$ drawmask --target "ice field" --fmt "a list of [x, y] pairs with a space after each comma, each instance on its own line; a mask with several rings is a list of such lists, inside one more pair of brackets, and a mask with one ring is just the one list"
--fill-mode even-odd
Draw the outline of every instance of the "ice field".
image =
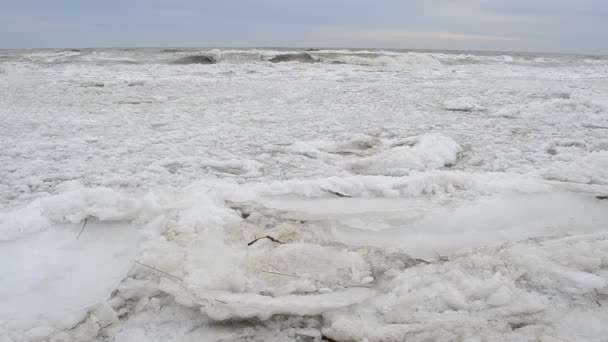
[[608, 332], [608, 199], [608, 128], [608, 57], [510, 53], [239, 49], [86, 49], [82, 50], [0, 50], [0, 341], [411, 341], [605, 341]]

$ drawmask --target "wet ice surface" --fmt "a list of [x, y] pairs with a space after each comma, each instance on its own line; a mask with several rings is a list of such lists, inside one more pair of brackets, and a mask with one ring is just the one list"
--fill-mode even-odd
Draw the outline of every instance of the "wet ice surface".
[[61, 315], [94, 306], [102, 298], [108, 297], [116, 286], [127, 274], [137, 247], [138, 236], [126, 223], [96, 222], [87, 220], [86, 228], [79, 237], [82, 225], [60, 224], [49, 227], [41, 233], [15, 240], [0, 242], [0, 257], [3, 275], [0, 281], [0, 299], [3, 304], [0, 310], [0, 318], [13, 319], [23, 316], [35, 316], [42, 314], [57, 319], [62, 319]]
[[[337, 241], [357, 245], [391, 246], [401, 248], [407, 253], [417, 257], [432, 258], [438, 255], [448, 255], [459, 249], [467, 247], [478, 247], [499, 242], [524, 240], [528, 238], [542, 236], [559, 236], [567, 234], [578, 234], [605, 230], [608, 219], [608, 211], [606, 205], [589, 196], [557, 193], [545, 193], [541, 194], [492, 197], [483, 197], [472, 203], [464, 203], [452, 208], [434, 208], [417, 217], [408, 212], [406, 217], [391, 217], [391, 215], [363, 214], [353, 220], [339, 218], [333, 231]], [[386, 216], [390, 222], [384, 227], [376, 221]], [[384, 228], [381, 232], [369, 233], [369, 229], [375, 229], [379, 227]], [[406, 212], [412, 210], [412, 206], [401, 207]]]
[[[250, 50], [85, 50], [81, 51], [9, 51], [0, 53], [0, 251], [2, 258], [0, 337], [10, 341], [35, 340], [177, 341], [234, 339], [319, 341], [322, 336], [336, 340], [553, 340], [600, 341], [604, 338], [608, 287], [607, 203], [594, 197], [608, 193], [608, 59], [581, 56], [414, 53], [382, 51], [308, 51], [316, 63], [268, 62], [273, 56], [290, 51]], [[207, 55], [219, 63], [178, 65], [171, 62], [190, 55]], [[72, 239], [86, 217], [91, 225], [78, 240]]]

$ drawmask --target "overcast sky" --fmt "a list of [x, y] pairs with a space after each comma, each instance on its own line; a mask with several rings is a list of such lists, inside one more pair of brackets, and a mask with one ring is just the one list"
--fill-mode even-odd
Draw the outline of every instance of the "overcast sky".
[[0, 0], [0, 48], [91, 47], [181, 47], [189, 46], [276, 47], [342, 47], [456, 49], [595, 53], [608, 54], [608, 0], [299, 0], [218, 0], [212, 1], [172, 0]]

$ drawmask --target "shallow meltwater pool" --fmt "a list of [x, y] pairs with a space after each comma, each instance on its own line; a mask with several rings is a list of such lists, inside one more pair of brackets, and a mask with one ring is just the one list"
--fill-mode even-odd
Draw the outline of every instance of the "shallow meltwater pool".
[[407, 253], [419, 257], [437, 257], [465, 247], [477, 247], [500, 242], [524, 240], [528, 238], [608, 231], [608, 204], [589, 195], [567, 192], [549, 192], [545, 193], [496, 195], [479, 197], [473, 200], [456, 202], [446, 205], [433, 204], [423, 198], [372, 198], [292, 199], [270, 200], [264, 204], [268, 207], [283, 210], [286, 216], [294, 219], [327, 221], [331, 224], [333, 237], [338, 241], [350, 245], [393, 247], [400, 247]]

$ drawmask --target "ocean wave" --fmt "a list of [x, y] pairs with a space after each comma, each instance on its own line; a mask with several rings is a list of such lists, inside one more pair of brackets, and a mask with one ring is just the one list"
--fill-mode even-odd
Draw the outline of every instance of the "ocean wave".
[[354, 49], [308, 49], [307, 52], [311, 52], [319, 54], [323, 54], [346, 55], [383, 55], [396, 56], [401, 55], [408, 52], [399, 51], [383, 50]]
[[213, 64], [217, 63], [216, 59], [205, 55], [190, 55], [192, 56], [188, 56], [180, 58], [176, 60], [172, 61], [172, 64], [184, 65], [193, 64]]
[[176, 53], [189, 51], [184, 49], [169, 48], [167, 49], [160, 50], [162, 51], [160, 52], [167, 53]]
[[313, 57], [308, 53], [288, 53], [286, 54], [281, 54], [277, 55], [270, 59], [268, 60], [273, 63], [288, 62], [312, 63], [319, 61]]
[[336, 64], [348, 64], [370, 66], [386, 66], [391, 67], [421, 65], [440, 66], [441, 64], [437, 58], [430, 54], [420, 53], [407, 53], [403, 54], [395, 55], [371, 54], [341, 55], [328, 55], [321, 58], [324, 62]]
[[523, 54], [519, 53], [501, 54], [480, 52], [418, 51], [363, 50], [353, 49], [282, 49], [242, 48], [214, 49], [178, 48], [157, 48], [155, 49], [80, 49], [30, 50], [14, 51], [8, 56], [3, 54], [0, 59], [46, 67], [54, 65], [67, 64], [118, 65], [130, 64], [155, 65], [179, 64], [183, 65], [196, 64], [246, 64], [287, 62], [326, 65], [348, 65], [399, 68], [408, 68], [419, 67], [438, 68], [442, 66], [495, 65], [507, 65], [531, 67], [555, 67], [585, 65], [608, 65], [606, 58], [595, 58], [587, 56], [567, 56], [543, 54]]
[[138, 56], [123, 50], [109, 50], [79, 49], [69, 49], [67, 50], [56, 50], [24, 54], [17, 61], [41, 65], [76, 64], [127, 64], [141, 64], [147, 62]]
[[88, 50], [86, 49], [71, 48], [63, 50], [63, 52], [73, 52], [80, 53], [85, 52]]

